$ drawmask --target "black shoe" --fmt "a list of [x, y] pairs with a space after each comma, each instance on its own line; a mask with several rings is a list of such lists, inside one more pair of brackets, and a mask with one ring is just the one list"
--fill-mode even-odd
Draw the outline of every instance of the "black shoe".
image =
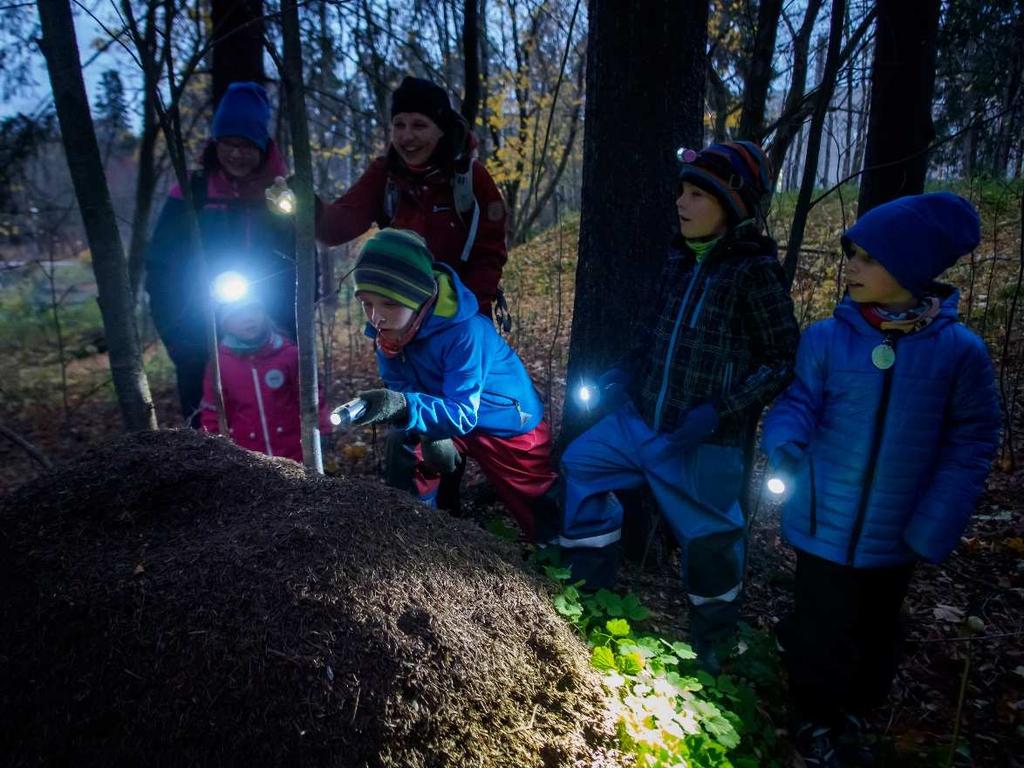
[[878, 764], [878, 757], [864, 720], [856, 715], [846, 714], [842, 720], [837, 747], [837, 751], [844, 765], [853, 768], [875, 768]]
[[715, 643], [701, 637], [700, 634], [695, 632], [692, 636], [692, 645], [693, 649], [696, 654], [696, 662], [699, 668], [716, 678], [722, 673], [722, 668], [718, 656]]
[[807, 768], [842, 768], [843, 764], [840, 760], [833, 741], [833, 734], [829, 727], [809, 721], [804, 721], [797, 728], [795, 734], [796, 749]]

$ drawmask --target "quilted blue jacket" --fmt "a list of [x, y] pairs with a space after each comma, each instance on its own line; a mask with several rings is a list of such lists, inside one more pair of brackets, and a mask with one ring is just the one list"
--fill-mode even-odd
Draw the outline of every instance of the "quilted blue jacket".
[[[435, 274], [439, 283], [439, 297], [432, 313], [398, 357], [390, 358], [377, 351], [379, 372], [386, 387], [405, 393], [409, 411], [409, 420], [403, 427], [408, 431], [439, 438], [466, 435], [475, 430], [499, 437], [510, 437], [531, 432], [543, 419], [543, 406], [523, 363], [495, 329], [491, 320], [479, 314], [476, 298], [447, 265], [435, 263]], [[377, 331], [367, 324], [366, 335], [373, 337]]]
[[899, 565], [919, 558], [938, 563], [948, 556], [959, 540], [983, 487], [999, 437], [1000, 413], [991, 362], [982, 340], [957, 321], [958, 293], [947, 287], [939, 317], [915, 333], [894, 335], [896, 363], [884, 372], [873, 365], [870, 352], [883, 340], [883, 332], [871, 326], [848, 297], [835, 309], [834, 317], [815, 324], [805, 332], [799, 344], [795, 380], [773, 406], [764, 422], [763, 447], [769, 456], [785, 442], [804, 450], [783, 513], [783, 534], [796, 548], [834, 562], [865, 568]]

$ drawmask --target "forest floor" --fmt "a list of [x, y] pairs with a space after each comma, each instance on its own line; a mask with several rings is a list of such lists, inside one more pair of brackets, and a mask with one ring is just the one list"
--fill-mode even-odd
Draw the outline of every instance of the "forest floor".
[[[906, 605], [906, 655], [888, 705], [872, 724], [883, 737], [889, 765], [1024, 766], [1024, 471], [999, 461], [961, 546], [943, 566], [918, 566]], [[89, 347], [67, 366], [65, 388], [51, 347], [35, 357], [34, 366], [23, 354], [0, 379], [0, 423], [28, 440], [54, 463], [75, 457], [92, 444], [119, 433], [119, 418], [111, 396], [104, 355], [91, 355]], [[523, 359], [545, 401], [557, 435], [563, 402], [578, 221], [568, 219], [512, 253], [504, 282], [515, 320], [509, 339]], [[951, 276], [964, 293], [964, 312], [983, 333], [995, 353], [1004, 348], [999, 336], [1017, 267], [1020, 225], [1011, 204], [1002, 209], [994, 204], [981, 209], [987, 242]], [[790, 607], [794, 560], [791, 549], [780, 539], [777, 510], [765, 505], [757, 513], [750, 539], [745, 620], [762, 640]], [[850, 212], [834, 200], [812, 213], [806, 257], [793, 292], [799, 318], [805, 323], [826, 315], [834, 302], [840, 281], [837, 236]], [[624, 568], [621, 585], [637, 594], [652, 611], [653, 627], [686, 638], [686, 606], [671, 545], [658, 538], [641, 567], [638, 556]], [[377, 383], [373, 356], [350, 296], [343, 292], [333, 339], [328, 400], [334, 405]], [[329, 472], [372, 474], [380, 471], [382, 456], [372, 429], [338, 436], [327, 458]], [[172, 368], [158, 343], [147, 349], [147, 367], [162, 426], [178, 425]], [[465, 513], [499, 535], [506, 526], [478, 471], [471, 466], [464, 483]], [[45, 471], [25, 451], [0, 438], [0, 494]], [[787, 727], [780, 677], [762, 691], [766, 713], [781, 731]], [[1021, 361], [1014, 357], [1001, 362], [1019, 376]], [[788, 211], [784, 199], [777, 208], [781, 222]], [[1007, 390], [1020, 397], [1018, 377]], [[1018, 406], [1015, 433], [1022, 430]]]

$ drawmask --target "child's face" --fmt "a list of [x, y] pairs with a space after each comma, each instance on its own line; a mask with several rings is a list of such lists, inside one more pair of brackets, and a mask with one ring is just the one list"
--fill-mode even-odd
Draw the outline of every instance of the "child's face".
[[444, 132], [435, 122], [425, 115], [417, 112], [397, 113], [391, 122], [391, 142], [401, 157], [408, 165], [423, 166], [427, 164]]
[[222, 168], [232, 177], [243, 179], [247, 177], [260, 167], [262, 159], [261, 151], [257, 145], [242, 137], [225, 137], [216, 141], [217, 158]]
[[412, 321], [415, 314], [413, 310], [385, 296], [369, 291], [359, 291], [357, 295], [368, 320], [383, 338], [390, 341], [398, 340]]
[[225, 332], [229, 333], [246, 342], [255, 342], [265, 336], [268, 330], [268, 320], [265, 310], [258, 304], [250, 304], [227, 312], [222, 319], [222, 326]]
[[865, 250], [853, 243], [852, 249], [847, 252], [846, 277], [847, 287], [851, 298], [858, 303], [874, 303], [894, 309], [903, 309], [912, 307], [916, 302], [912, 294], [900, 285], [881, 263], [872, 258]]
[[701, 188], [689, 182], [684, 181], [676, 203], [681, 232], [684, 238], [695, 239], [723, 234], [727, 229], [727, 216], [725, 210], [715, 197]]

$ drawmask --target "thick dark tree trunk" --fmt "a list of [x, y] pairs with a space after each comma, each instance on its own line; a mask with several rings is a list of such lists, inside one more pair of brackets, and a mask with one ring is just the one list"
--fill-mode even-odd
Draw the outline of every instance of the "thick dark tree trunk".
[[322, 473], [323, 467], [318, 426], [318, 398], [315, 323], [315, 294], [316, 264], [312, 159], [303, 82], [303, 69], [297, 4], [295, 0], [284, 0], [282, 7], [283, 51], [283, 78], [286, 86], [295, 175], [293, 186], [297, 195], [296, 235], [297, 288], [296, 299], [297, 339], [299, 350], [300, 407], [302, 427], [303, 462], [307, 470]]
[[757, 26], [746, 74], [742, 97], [742, 110], [737, 136], [742, 139], [750, 139], [759, 138], [763, 131], [767, 96], [773, 76], [773, 64], [778, 25], [782, 7], [782, 0], [763, 0], [759, 3]]
[[216, 106], [230, 83], [238, 81], [264, 82], [266, 78], [263, 63], [263, 47], [264, 29], [262, 0], [211, 0], [211, 16], [214, 40], [212, 58], [213, 99]]
[[[603, 370], [630, 347], [639, 309], [650, 304], [671, 239], [677, 230], [674, 202], [677, 183], [676, 147], [701, 147], [707, 13], [707, 4], [701, 0], [632, 4], [610, 0], [590, 0], [584, 131], [583, 192], [578, 265], [568, 373], [568, 387]], [[585, 420], [567, 397], [562, 439], [576, 435]], [[629, 115], [628, 128], [623, 123], [623, 115]]]
[[142, 358], [125, 255], [102, 164], [99, 147], [87, 99], [70, 5], [66, 0], [42, 0], [38, 3], [42, 32], [40, 46], [45, 56], [64, 147], [92, 258], [113, 381], [125, 428], [130, 431], [156, 429], [157, 423]]
[[858, 215], [895, 197], [923, 192], [928, 158], [928, 148], [935, 135], [931, 114], [935, 77], [936, 49], [940, 0], [879, 0], [875, 47], [871, 81], [871, 102], [864, 164], [866, 169], [861, 180]]
[[461, 113], [472, 129], [476, 120], [480, 99], [480, 72], [478, 10], [478, 0], [464, 0], [463, 7], [463, 24], [462, 39], [464, 66], [465, 92], [461, 107]]

